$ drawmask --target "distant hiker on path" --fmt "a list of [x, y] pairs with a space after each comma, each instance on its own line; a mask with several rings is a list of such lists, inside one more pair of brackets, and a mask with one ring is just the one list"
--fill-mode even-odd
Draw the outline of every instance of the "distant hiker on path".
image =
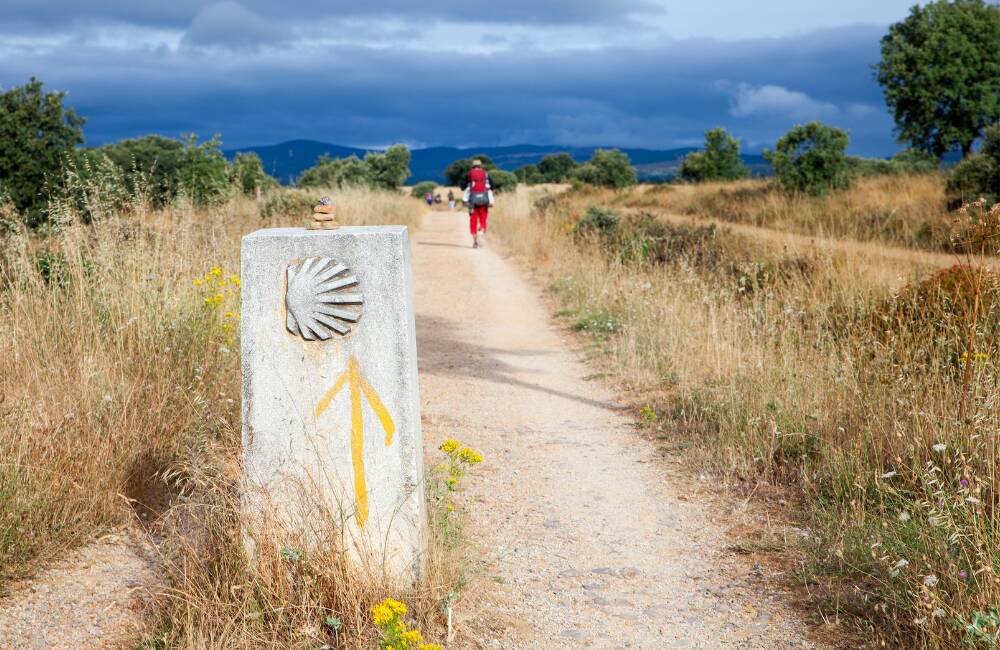
[[470, 223], [470, 231], [473, 238], [473, 249], [485, 244], [485, 235], [487, 226], [488, 210], [494, 203], [491, 180], [487, 172], [483, 167], [481, 160], [476, 159], [462, 184], [463, 198], [469, 207]]
[[455, 196], [453, 190], [449, 190], [447, 196], [449, 208], [450, 210], [454, 210], [456, 206], [455, 200]]
[[431, 192], [427, 192], [424, 197], [425, 201], [426, 201], [428, 206], [432, 206], [433, 204], [434, 198], [432, 193]]

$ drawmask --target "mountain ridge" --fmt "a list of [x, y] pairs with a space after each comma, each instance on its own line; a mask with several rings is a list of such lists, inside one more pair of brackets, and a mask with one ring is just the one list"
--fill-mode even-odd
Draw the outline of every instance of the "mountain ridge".
[[[676, 175], [683, 158], [698, 148], [650, 149], [633, 147], [540, 145], [526, 144], [474, 147], [432, 146], [411, 150], [411, 174], [406, 183], [426, 181], [444, 182], [443, 171], [452, 161], [480, 154], [488, 155], [501, 169], [510, 171], [527, 164], [537, 163], [544, 156], [557, 153], [568, 153], [579, 163], [589, 159], [597, 149], [617, 148], [627, 154], [642, 180], [666, 180]], [[293, 184], [303, 171], [314, 165], [319, 157], [325, 154], [332, 158], [355, 156], [362, 157], [367, 153], [379, 149], [366, 149], [304, 139], [295, 139], [275, 144], [226, 149], [222, 152], [231, 159], [238, 153], [253, 152], [260, 156], [265, 170], [284, 184]], [[746, 154], [741, 157], [755, 175], [765, 175], [770, 172], [770, 166], [759, 154]]]

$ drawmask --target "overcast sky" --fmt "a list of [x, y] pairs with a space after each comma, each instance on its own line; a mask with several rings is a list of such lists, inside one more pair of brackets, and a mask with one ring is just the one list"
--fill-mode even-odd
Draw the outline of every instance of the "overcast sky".
[[148, 134], [220, 133], [227, 147], [274, 143], [298, 137], [372, 148], [402, 141], [412, 146], [517, 144], [610, 145], [667, 148], [700, 144], [704, 130], [722, 125], [738, 136], [749, 151], [759, 151], [795, 124], [816, 119], [851, 130], [853, 153], [886, 156], [900, 149], [870, 66], [878, 61], [879, 40], [889, 24], [905, 17], [913, 0], [443, 0], [253, 0], [210, 2], [199, 0], [1, 0], [0, 5], [0, 88], [24, 84], [33, 74], [53, 89], [69, 91], [68, 103], [88, 119], [84, 131], [89, 145]]

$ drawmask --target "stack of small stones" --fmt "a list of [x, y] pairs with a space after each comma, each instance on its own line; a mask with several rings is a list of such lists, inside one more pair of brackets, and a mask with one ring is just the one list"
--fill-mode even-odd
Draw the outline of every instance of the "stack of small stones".
[[312, 230], [319, 229], [335, 229], [340, 226], [336, 221], [334, 215], [334, 209], [330, 197], [325, 196], [320, 199], [319, 204], [314, 207], [312, 217], [305, 220], [305, 227]]

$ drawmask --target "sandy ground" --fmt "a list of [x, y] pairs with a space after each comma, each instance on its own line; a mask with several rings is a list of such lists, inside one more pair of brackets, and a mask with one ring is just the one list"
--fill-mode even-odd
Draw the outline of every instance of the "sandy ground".
[[15, 588], [10, 598], [0, 604], [0, 650], [36, 650], [110, 648], [130, 648], [148, 625], [147, 606], [153, 598], [152, 592], [161, 585], [155, 551], [144, 533], [110, 535], [72, 553], [30, 581]]
[[514, 264], [489, 247], [473, 251], [464, 214], [432, 212], [414, 235], [414, 272], [421, 387], [428, 448], [451, 436], [483, 452], [487, 460], [471, 474], [465, 498], [471, 516], [472, 536], [483, 541], [484, 563], [478, 585], [457, 606], [457, 647], [508, 648], [816, 648], [804, 635], [805, 626], [755, 568], [728, 552], [722, 508], [711, 508], [693, 488], [686, 473], [673, 468], [632, 427], [632, 420], [602, 386], [584, 379], [589, 373], [565, 335], [554, 326], [538, 293]]

